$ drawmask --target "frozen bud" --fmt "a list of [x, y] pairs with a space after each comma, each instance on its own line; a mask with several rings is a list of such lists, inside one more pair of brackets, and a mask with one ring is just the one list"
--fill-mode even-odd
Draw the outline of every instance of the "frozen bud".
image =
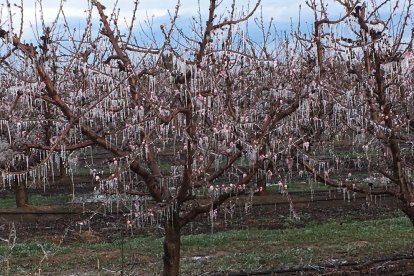
[[97, 174], [97, 176], [95, 176], [95, 180], [98, 181], [100, 180], [100, 178]]
[[410, 202], [409, 206], [410, 204], [410, 207], [414, 207], [414, 202]]
[[45, 88], [46, 86], [45, 82], [41, 82], [39, 85], [39, 89], [41, 90]]
[[213, 191], [214, 189], [215, 188], [211, 185], [209, 188], [210, 191]]

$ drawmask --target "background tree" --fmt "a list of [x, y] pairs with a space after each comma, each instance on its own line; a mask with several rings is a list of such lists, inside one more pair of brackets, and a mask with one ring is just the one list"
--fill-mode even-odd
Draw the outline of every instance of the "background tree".
[[[181, 229], [198, 216], [207, 213], [213, 221], [219, 206], [231, 197], [256, 191], [255, 179], [272, 178], [284, 179], [284, 173], [277, 167], [282, 163], [292, 169], [291, 147], [305, 136], [298, 131], [298, 120], [309, 113], [305, 110], [297, 110], [308, 98], [312, 87], [313, 69], [301, 55], [300, 44], [294, 44], [287, 38], [275, 40], [260, 20], [256, 21], [264, 34], [262, 44], [249, 37], [246, 23], [260, 5], [260, 0], [248, 11], [238, 10], [234, 2], [222, 16], [217, 16], [221, 3], [210, 0], [207, 19], [201, 13], [190, 22], [191, 35], [177, 26], [179, 4], [171, 15], [170, 23], [159, 27], [165, 39], [161, 41], [146, 33], [136, 32], [138, 1], [132, 7], [133, 15], [129, 24], [122, 25], [116, 6], [110, 11], [98, 1], [92, 0], [83, 31], [69, 28], [62, 6], [55, 22], [48, 26], [42, 22], [42, 35], [34, 45], [25, 43], [21, 34], [14, 33], [12, 28], [0, 30], [6, 51], [2, 65], [12, 84], [5, 91], [7, 98], [5, 104], [15, 101], [22, 105], [25, 112], [4, 118], [10, 142], [22, 131], [33, 131], [34, 139], [24, 139], [16, 148], [21, 151], [38, 152], [41, 158], [32, 166], [28, 166], [20, 173], [22, 179], [31, 176], [44, 178], [60, 157], [66, 160], [69, 166], [76, 165], [77, 158], [70, 158], [72, 152], [89, 151], [91, 147], [100, 147], [113, 156], [109, 165], [113, 174], [107, 179], [90, 163], [91, 173], [99, 185], [96, 190], [131, 211], [126, 222], [129, 228], [152, 220], [161, 223], [165, 230], [163, 275], [179, 275], [179, 266]], [[100, 24], [91, 19], [94, 11], [99, 12]], [[145, 202], [147, 195], [154, 200], [150, 203]], [[24, 88], [19, 98], [18, 88]], [[32, 123], [22, 123], [25, 117]]]
[[[337, 1], [336, 5], [342, 9], [341, 15], [333, 19], [326, 1], [307, 1], [308, 6], [314, 11], [315, 29], [311, 42], [302, 37], [302, 41], [313, 47], [314, 56], [320, 72], [319, 77], [315, 80], [321, 99], [327, 103], [332, 103], [330, 120], [324, 123], [326, 131], [334, 135], [335, 139], [325, 143], [319, 143], [316, 152], [303, 155], [303, 164], [307, 170], [313, 173], [318, 180], [343, 189], [343, 193], [361, 192], [371, 195], [389, 194], [399, 200], [401, 209], [414, 224], [413, 161], [412, 145], [414, 140], [412, 135], [413, 125], [412, 54], [412, 1], [388, 1], [364, 3], [357, 1]], [[323, 151], [330, 155], [330, 159], [320, 160]], [[342, 153], [345, 145], [347, 153]], [[365, 178], [365, 184], [360, 179]]]

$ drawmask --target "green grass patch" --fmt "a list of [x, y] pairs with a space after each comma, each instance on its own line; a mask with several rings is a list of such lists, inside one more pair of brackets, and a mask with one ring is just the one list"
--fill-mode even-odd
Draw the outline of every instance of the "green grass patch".
[[[64, 204], [70, 201], [71, 201], [71, 195], [56, 195], [48, 196], [36, 194], [29, 194], [29, 205], [37, 206], [44, 205], [57, 205]], [[16, 204], [14, 195], [10, 195], [0, 198], [0, 208], [15, 208]]]
[[[340, 224], [334, 221], [321, 224], [310, 224], [303, 228], [298, 228], [282, 230], [249, 230], [224, 232], [213, 235], [207, 234], [183, 237], [183, 255], [187, 257], [183, 261], [183, 268], [193, 269], [198, 273], [209, 271], [254, 271], [313, 263], [323, 263], [331, 259], [348, 260], [361, 260], [369, 258], [377, 258], [411, 250], [414, 244], [414, 230], [409, 220], [405, 218], [394, 218], [370, 221], [356, 221]], [[204, 261], [194, 262], [190, 256], [205, 256]]]
[[[382, 257], [411, 251], [414, 244], [414, 228], [406, 217], [397, 217], [366, 221], [347, 221], [340, 223], [329, 221], [320, 224], [311, 222], [302, 228], [293, 228], [281, 230], [264, 230], [254, 229], [182, 236], [182, 257], [181, 266], [183, 275], [196, 275], [202, 273], [216, 271], [226, 272], [237, 271], [260, 271], [284, 267], [288, 267], [329, 262], [334, 259], [339, 260], [357, 261]], [[16, 245], [9, 256], [14, 271], [22, 271], [31, 272], [27, 262], [37, 256], [41, 256], [35, 260], [39, 262], [45, 251], [51, 252], [47, 260], [42, 261], [42, 269], [46, 272], [55, 272], [63, 269], [84, 272], [97, 273], [97, 262], [103, 267], [119, 270], [123, 259], [125, 269], [133, 274], [159, 274], [161, 266], [162, 254], [162, 239], [153, 237], [137, 237], [121, 239], [117, 238], [112, 243], [106, 242], [91, 244], [78, 242], [59, 246], [46, 242], [33, 242]], [[4, 255], [7, 251], [6, 243], [0, 244], [0, 253]], [[32, 267], [38, 269], [39, 265], [34, 263]], [[38, 245], [42, 243], [43, 249]], [[123, 256], [121, 250], [123, 246]]]

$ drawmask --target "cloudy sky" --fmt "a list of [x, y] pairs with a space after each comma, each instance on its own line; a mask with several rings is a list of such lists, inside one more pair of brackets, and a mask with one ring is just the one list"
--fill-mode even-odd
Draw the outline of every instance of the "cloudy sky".
[[[269, 21], [272, 17], [279, 31], [290, 31], [292, 23], [295, 28], [299, 17], [299, 6], [302, 5], [301, 12], [301, 28], [307, 32], [311, 31], [312, 25], [312, 14], [310, 9], [306, 5], [304, 0], [261, 0], [261, 9], [255, 14], [256, 18], [262, 14], [265, 20]], [[15, 32], [19, 29], [20, 21], [20, 14], [14, 5], [23, 2], [24, 18], [24, 37], [28, 39], [33, 36], [33, 31], [35, 23], [40, 17], [40, 7], [39, 3], [42, 3], [44, 21], [48, 24], [54, 20], [58, 12], [61, 1], [57, 0], [9, 0], [12, 7], [12, 19]], [[142, 23], [146, 18], [150, 18], [154, 23], [154, 29], [159, 30], [159, 25], [169, 22], [169, 18], [168, 11], [173, 12], [178, 0], [139, 0], [139, 7], [136, 18]], [[72, 26], [81, 27], [85, 21], [86, 11], [91, 0], [63, 0], [64, 12], [70, 25]], [[201, 13], [206, 16], [208, 12], [208, 8], [209, 0], [180, 0], [180, 26], [189, 26], [191, 16], [197, 15], [198, 7], [198, 2], [200, 2], [201, 8]], [[132, 9], [134, 0], [100, 0], [107, 8], [108, 13], [112, 9], [114, 2], [118, 2], [118, 6], [120, 10], [121, 23], [130, 21], [132, 14]], [[10, 17], [6, 5], [6, 0], [0, 0], [0, 28], [9, 29]], [[327, 0], [329, 7], [330, 14], [336, 19], [343, 11], [333, 0]], [[256, 0], [236, 0], [237, 11], [246, 10], [254, 4]], [[218, 14], [227, 12], [233, 0], [223, 0], [218, 12]], [[383, 9], [388, 10], [389, 14], [390, 6], [398, 0], [389, 0]], [[404, 0], [400, 3], [405, 3]]]
[[[298, 13], [298, 7], [303, 0], [262, 0], [263, 13], [265, 17], [273, 17], [280, 21], [289, 21], [291, 17], [296, 17]], [[161, 0], [157, 1], [151, 0], [139, 0], [140, 6], [140, 14], [146, 14], [153, 15], [157, 17], [161, 17], [167, 15], [167, 10], [173, 10], [177, 3], [176, 0]], [[65, 11], [68, 16], [81, 16], [88, 5], [86, 0], [66, 0], [64, 3]], [[46, 18], [52, 21], [56, 13], [56, 11], [60, 4], [58, 0], [41, 0]], [[197, 0], [181, 0], [181, 13], [183, 16], [195, 14], [198, 8]], [[39, 0], [24, 0], [25, 14], [29, 18], [34, 19], [36, 9], [35, 4]], [[119, 0], [118, 5], [124, 13], [131, 11], [132, 4], [134, 0]], [[236, 0], [236, 4], [238, 8], [247, 7], [250, 1], [246, 0]], [[207, 13], [208, 9], [208, 0], [200, 0], [203, 12]], [[113, 6], [114, 1], [108, 0], [101, 0], [101, 3], [109, 8]], [[221, 6], [222, 10], [225, 10], [232, 1], [224, 0]], [[11, 2], [20, 4], [20, 0], [11, 0]], [[251, 4], [254, 3], [254, 0], [250, 0]]]
[[[262, 0], [261, 10], [265, 20], [269, 20], [273, 17], [280, 30], [290, 29], [291, 19], [296, 22], [299, 12], [299, 4], [305, 2], [302, 0]], [[173, 11], [177, 3], [176, 0], [139, 0], [139, 8], [137, 18], [141, 21], [148, 17], [152, 19], [156, 25], [164, 23], [168, 23], [168, 11]], [[64, 11], [70, 24], [79, 25], [84, 21], [89, 0], [65, 0], [63, 3], [64, 7]], [[24, 0], [24, 33], [26, 38], [32, 36], [33, 30], [36, 20], [40, 15], [39, 11], [40, 9], [39, 0]], [[197, 0], [180, 0], [180, 14], [181, 24], [185, 24], [186, 20], [197, 13], [198, 9]], [[46, 23], [51, 22], [55, 19], [61, 1], [53, 0], [42, 0], [43, 16]], [[133, 0], [119, 0], [118, 3], [121, 13], [121, 18], [130, 19], [132, 14]], [[7, 25], [9, 21], [5, 4], [1, 4], [2, 8], [0, 25]], [[247, 10], [249, 5], [249, 0], [236, 0], [236, 5], [239, 10]], [[13, 18], [15, 29], [19, 24], [20, 18], [17, 8], [13, 8], [14, 13]], [[302, 21], [309, 20], [310, 12], [307, 7], [302, 7]], [[208, 9], [208, 0], [200, 0], [202, 13], [207, 15]], [[228, 0], [224, 0], [220, 8], [220, 12], [225, 12], [229, 7], [232, 1]], [[112, 8], [115, 1], [107, 0], [101, 0], [101, 3], [105, 5], [108, 9]], [[20, 4], [20, 0], [10, 0], [12, 4]], [[260, 15], [259, 11], [256, 16]]]

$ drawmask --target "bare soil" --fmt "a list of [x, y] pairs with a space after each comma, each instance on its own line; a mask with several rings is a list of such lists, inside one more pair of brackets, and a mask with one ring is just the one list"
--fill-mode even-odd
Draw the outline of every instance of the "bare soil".
[[[348, 220], [364, 220], [396, 216], [398, 215], [398, 207], [395, 199], [388, 197], [372, 197], [358, 196], [344, 199], [343, 195], [335, 191], [312, 195], [301, 193], [290, 195], [291, 201], [287, 200], [286, 196], [275, 193], [250, 199], [233, 199], [232, 203], [237, 204], [232, 217], [221, 209], [212, 227], [207, 215], [198, 218], [183, 229], [184, 234], [192, 234], [241, 229], [255, 228], [266, 229], [280, 229], [305, 226], [308, 222], [321, 222], [334, 219], [339, 223]], [[19, 242], [40, 238], [48, 240], [56, 244], [65, 244], [81, 241], [87, 243], [109, 242], [119, 238], [121, 231], [125, 231], [125, 218], [121, 213], [104, 214], [98, 205], [80, 205], [69, 204], [54, 206], [30, 207], [18, 209], [0, 209], [0, 237], [7, 237], [9, 233], [9, 224], [14, 221], [18, 234]], [[344, 275], [377, 274], [388, 275], [403, 272], [414, 271], [414, 260], [402, 260], [393, 261], [388, 260], [365, 265], [357, 264], [353, 266], [326, 268], [322, 271], [315, 270], [301, 271], [278, 271], [277, 275]], [[161, 228], [152, 227], [140, 229], [133, 234], [157, 236], [162, 236]], [[87, 254], [87, 252], [78, 252], [74, 251], [60, 257], [70, 259], [74, 256]], [[274, 275], [274, 272], [259, 272], [251, 275]], [[115, 256], [119, 256], [119, 252], [112, 252]]]
[[[399, 211], [395, 199], [388, 197], [367, 198], [362, 196], [344, 200], [342, 195], [336, 192], [323, 192], [312, 197], [306, 193], [290, 194], [292, 206], [285, 196], [276, 193], [263, 196], [255, 196], [251, 202], [249, 198], [232, 199], [232, 202], [236, 207], [232, 215], [226, 214], [223, 208], [218, 211], [217, 218], [213, 221], [213, 231], [236, 230], [252, 228], [267, 229], [282, 229], [288, 227], [301, 227], [310, 222], [319, 222], [334, 219], [340, 222], [347, 219], [360, 220], [374, 219], [379, 217], [394, 216]], [[77, 233], [83, 230], [92, 230], [103, 239], [109, 240], [125, 228], [125, 216], [121, 213], [104, 213], [102, 207], [97, 204], [68, 204], [52, 206], [32, 206], [14, 209], [0, 209], [0, 231], [0, 236], [5, 236], [7, 230], [5, 224], [14, 222], [19, 231], [20, 240], [32, 239], [34, 237], [52, 237], [66, 233], [66, 242], [78, 239]], [[184, 228], [184, 234], [208, 233], [212, 230], [208, 215], [206, 213]], [[140, 230], [139, 234], [155, 235], [162, 236], [161, 232], [154, 231], [153, 227], [147, 233], [145, 228]]]

